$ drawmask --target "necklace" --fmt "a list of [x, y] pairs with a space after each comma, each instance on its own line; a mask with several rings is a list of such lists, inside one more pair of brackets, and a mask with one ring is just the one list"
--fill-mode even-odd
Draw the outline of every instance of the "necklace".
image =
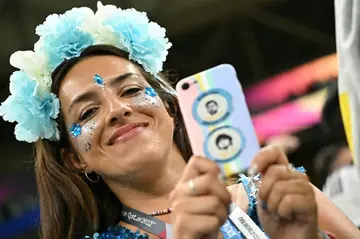
[[[122, 204], [120, 220], [125, 223], [129, 224], [138, 228], [142, 230], [157, 236], [163, 239], [172, 239], [172, 225], [164, 222], [157, 218], [150, 215], [126, 206]], [[243, 239], [244, 237], [239, 233], [239, 229], [232, 223], [229, 218], [226, 225], [221, 227], [221, 231], [223, 235], [226, 239]], [[171, 208], [168, 209], [162, 210], [155, 212], [149, 214], [156, 214], [154, 215], [162, 214], [171, 213]], [[233, 207], [236, 208], [236, 204], [233, 204]], [[135, 239], [140, 239], [139, 237]], [[251, 230], [252, 228], [248, 229]]]
[[172, 212], [172, 208], [168, 208], [166, 209], [155, 211], [154, 212], [147, 214], [150, 216], [157, 216], [169, 214]]

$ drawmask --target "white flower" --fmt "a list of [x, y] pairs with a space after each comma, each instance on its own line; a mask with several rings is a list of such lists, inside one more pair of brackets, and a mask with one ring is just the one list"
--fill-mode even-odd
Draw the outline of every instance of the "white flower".
[[117, 13], [122, 10], [114, 5], [106, 5], [104, 6], [99, 0], [97, 3], [97, 7], [98, 9], [96, 13], [96, 17], [101, 21], [103, 21], [105, 20], [112, 15]]
[[95, 41], [95, 44], [105, 44], [117, 46], [119, 41], [118, 37], [111, 27], [104, 25], [103, 22], [109, 17], [122, 11], [121, 9], [113, 5], [104, 5], [99, 1], [97, 4], [98, 10], [94, 15], [90, 17], [82, 24], [81, 29], [88, 33], [92, 35]]
[[52, 84], [51, 75], [48, 69], [48, 63], [45, 55], [37, 53], [33, 51], [17, 51], [11, 55], [10, 60], [10, 64], [15, 67], [26, 73], [28, 77], [37, 82], [41, 93], [45, 92], [49, 92]]

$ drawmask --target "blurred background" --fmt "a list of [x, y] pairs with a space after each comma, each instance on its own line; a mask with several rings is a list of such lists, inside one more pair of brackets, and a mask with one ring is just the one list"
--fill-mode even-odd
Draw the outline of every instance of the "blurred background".
[[[103, 4], [114, 4], [122, 8], [134, 7], [138, 10], [146, 11], [151, 19], [166, 28], [169, 39], [173, 44], [165, 68], [177, 74], [179, 79], [222, 63], [230, 63], [235, 67], [244, 90], [258, 136], [262, 145], [275, 144], [283, 148], [296, 166], [305, 166], [313, 183], [322, 188], [327, 175], [343, 165], [349, 164], [351, 160], [345, 140], [337, 98], [337, 90], [336, 83], [338, 70], [336, 57], [333, 1], [323, 0], [250, 0], [117, 0], [107, 1], [103, 0]], [[16, 142], [13, 134], [14, 126], [0, 119], [0, 238], [37, 238], [37, 227], [38, 211], [33, 171], [32, 146], [26, 143]], [[1, 32], [0, 43], [0, 102], [4, 101], [9, 94], [9, 77], [13, 70], [9, 63], [9, 57], [14, 51], [32, 49], [36, 40], [35, 27], [44, 21], [47, 15], [54, 13], [61, 13], [73, 7], [86, 6], [96, 10], [96, 0], [65, 0], [59, 1], [37, 0], [0, 0], [0, 26]]]

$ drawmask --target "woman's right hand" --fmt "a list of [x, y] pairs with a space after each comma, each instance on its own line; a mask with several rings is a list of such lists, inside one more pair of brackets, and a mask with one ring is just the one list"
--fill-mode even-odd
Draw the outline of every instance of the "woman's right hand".
[[216, 163], [203, 157], [197, 157], [193, 156], [188, 163], [180, 180], [170, 196], [172, 202], [173, 228], [173, 238], [178, 239], [218, 238], [220, 228], [225, 222], [228, 215], [228, 211], [231, 200], [230, 194], [227, 190], [225, 185], [219, 178], [220, 170]]

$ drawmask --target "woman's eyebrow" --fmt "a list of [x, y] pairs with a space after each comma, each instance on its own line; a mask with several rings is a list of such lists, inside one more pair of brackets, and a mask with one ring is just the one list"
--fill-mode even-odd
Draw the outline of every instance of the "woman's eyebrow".
[[121, 82], [129, 77], [134, 75], [139, 76], [138, 74], [130, 72], [123, 74], [116, 77], [111, 80], [109, 84], [111, 86], [115, 85]]
[[90, 91], [86, 92], [82, 94], [81, 94], [74, 99], [71, 103], [68, 110], [68, 113], [70, 113], [75, 105], [81, 102], [90, 101], [88, 100], [94, 99], [95, 96], [96, 98], [96, 93], [93, 91]]

